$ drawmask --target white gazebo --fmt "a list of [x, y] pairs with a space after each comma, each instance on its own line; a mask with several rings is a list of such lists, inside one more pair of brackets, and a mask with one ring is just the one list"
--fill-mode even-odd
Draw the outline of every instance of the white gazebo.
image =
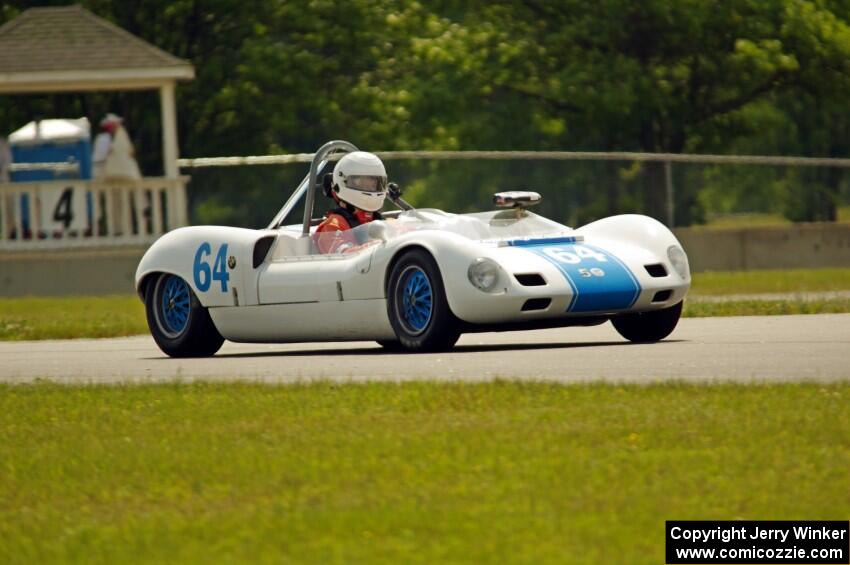
[[194, 69], [190, 63], [165, 52], [77, 5], [63, 7], [32, 8], [0, 27], [0, 94], [144, 90], [159, 89], [161, 106], [163, 161], [166, 177], [175, 178], [179, 175], [175, 95], [176, 81], [194, 79]]
[[176, 82], [194, 79], [194, 69], [189, 62], [173, 56], [77, 5], [61, 7], [30, 8], [0, 27], [0, 95], [69, 92], [155, 90], [159, 91], [162, 126], [162, 154], [164, 177], [151, 177], [123, 182], [91, 180], [0, 183], [0, 251], [93, 247], [148, 244], [165, 231], [186, 224], [185, 178], [180, 177], [175, 96]]

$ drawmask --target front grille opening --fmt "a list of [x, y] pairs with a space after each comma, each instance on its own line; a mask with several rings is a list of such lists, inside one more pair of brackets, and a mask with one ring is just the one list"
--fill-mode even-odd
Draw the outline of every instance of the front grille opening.
[[664, 290], [656, 292], [651, 302], [665, 302], [670, 298], [672, 294], [672, 290]]
[[653, 264], [649, 265], [644, 265], [646, 270], [650, 276], [658, 278], [667, 276], [667, 270], [663, 264]]
[[526, 301], [522, 306], [521, 311], [531, 311], [544, 310], [550, 306], [551, 302], [551, 298], [534, 298]]
[[526, 286], [545, 286], [546, 282], [542, 275], [535, 273], [530, 273], [526, 274], [516, 274], [514, 275], [517, 280], [521, 285]]

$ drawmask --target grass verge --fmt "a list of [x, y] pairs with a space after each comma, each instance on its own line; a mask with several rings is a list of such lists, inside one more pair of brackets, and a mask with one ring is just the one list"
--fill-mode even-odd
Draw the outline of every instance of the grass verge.
[[148, 331], [145, 319], [144, 306], [135, 294], [99, 297], [32, 297], [0, 299], [0, 340], [24, 340], [115, 337], [142, 334]]
[[710, 317], [733, 316], [776, 315], [843, 313], [850, 312], [850, 299], [840, 298], [821, 300], [734, 300], [719, 302], [709, 302], [701, 301], [696, 297], [689, 297], [685, 303], [683, 310], [683, 317]]
[[64, 562], [439, 562], [663, 562], [664, 519], [838, 519], [850, 516], [850, 438], [849, 384], [613, 386], [497, 382], [484, 384], [396, 384], [267, 386], [243, 384], [176, 384], [124, 387], [0, 386], [0, 561], [7, 563]]
[[[135, 295], [101, 297], [11, 298], [0, 299], [0, 340], [19, 340], [115, 337], [147, 333], [144, 307]], [[690, 296], [697, 299], [701, 296], [719, 296], [728, 294], [783, 293], [799, 293], [850, 290], [850, 269], [810, 269], [806, 270], [764, 271], [703, 273], [694, 275]], [[732, 301], [721, 304], [698, 303], [696, 299], [687, 303], [683, 314], [688, 317], [711, 316], [789, 314], [808, 314], [850, 312], [850, 300], [837, 298], [821, 300]]]
[[692, 295], [706, 295], [711, 296], [735, 294], [790, 293], [823, 292], [845, 290], [850, 290], [850, 268], [767, 270], [732, 272], [710, 272], [693, 274], [691, 291]]
[[[719, 214], [709, 218], [707, 224], [695, 227], [703, 229], [725, 229], [729, 228], [742, 229], [750, 228], [756, 226], [785, 226], [792, 225], [791, 221], [779, 214], [763, 213], [733, 213], [729, 214]], [[840, 206], [837, 210], [837, 222], [842, 223], [850, 222], [850, 206]]]

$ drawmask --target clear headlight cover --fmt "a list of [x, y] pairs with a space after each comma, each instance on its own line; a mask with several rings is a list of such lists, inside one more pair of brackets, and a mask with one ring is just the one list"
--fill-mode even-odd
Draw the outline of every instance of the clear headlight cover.
[[668, 247], [667, 254], [671, 264], [675, 270], [683, 280], [687, 280], [689, 276], [689, 266], [687, 256], [683, 250], [683, 249], [678, 246], [675, 245]]
[[499, 268], [497, 263], [491, 259], [483, 258], [477, 258], [471, 264], [468, 270], [468, 278], [472, 285], [485, 292], [490, 292], [495, 289], [499, 281]]

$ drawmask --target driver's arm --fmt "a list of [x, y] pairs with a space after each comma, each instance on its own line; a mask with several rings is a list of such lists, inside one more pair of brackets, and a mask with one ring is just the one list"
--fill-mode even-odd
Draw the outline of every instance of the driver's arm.
[[320, 253], [324, 254], [344, 252], [344, 247], [352, 247], [355, 243], [352, 235], [350, 232], [350, 227], [345, 219], [335, 214], [331, 214], [318, 226], [313, 236], [315, 244]]

